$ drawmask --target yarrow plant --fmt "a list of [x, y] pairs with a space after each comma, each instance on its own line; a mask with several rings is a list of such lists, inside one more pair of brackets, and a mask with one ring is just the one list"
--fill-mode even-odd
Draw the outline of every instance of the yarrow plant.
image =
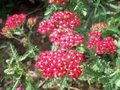
[[86, 47], [88, 49], [90, 49], [94, 47], [94, 50], [96, 54], [104, 54], [105, 53], [114, 54], [115, 50], [114, 39], [111, 37], [107, 37], [102, 40], [102, 36], [100, 30], [103, 29], [108, 29], [108, 26], [103, 23], [96, 23], [92, 25], [92, 26], [91, 32], [88, 33], [88, 41]]
[[[119, 37], [120, 39], [119, 31], [117, 25], [119, 25], [119, 20], [113, 19], [119, 16], [118, 14], [114, 17], [109, 16], [109, 19], [107, 19], [107, 16], [110, 12], [105, 13], [106, 7], [111, 6], [117, 8], [111, 4], [102, 3], [108, 1], [97, 1], [93, 0], [89, 2], [82, 0], [32, 0], [31, 5], [38, 3], [38, 1], [43, 4], [39, 5], [45, 4], [45, 7], [41, 8], [37, 7], [38, 8], [33, 11], [26, 14], [15, 14], [8, 16], [0, 34], [0, 38], [2, 38], [0, 45], [0, 55], [1, 51], [6, 52], [1, 54], [4, 54], [0, 56], [0, 62], [4, 61], [4, 55], [5, 57], [6, 61], [2, 62], [5, 63], [4, 78], [0, 77], [1, 81], [5, 81], [5, 90], [50, 90], [57, 89], [64, 90], [72, 90], [74, 89], [79, 90], [83, 90], [86, 88], [81, 89], [85, 81], [85, 87], [87, 82], [91, 85], [95, 86], [95, 90], [110, 90], [108, 89], [115, 90], [119, 90], [120, 84], [120, 42]], [[42, 21], [40, 16], [35, 16], [37, 11], [42, 10], [46, 10]], [[6, 41], [3, 46], [1, 44], [5, 38]], [[99, 18], [102, 14], [102, 18]], [[103, 20], [104, 17], [106, 18]]]
[[84, 58], [83, 60], [83, 54], [79, 52], [77, 52], [74, 50], [69, 50], [67, 51], [66, 49], [66, 51], [63, 49], [59, 49], [59, 50], [52, 52], [54, 51], [47, 51], [43, 52], [40, 54], [38, 56], [37, 63], [36, 61], [35, 67], [36, 67], [42, 71], [42, 74], [41, 75], [46, 78], [52, 78], [54, 76], [58, 78], [63, 78], [61, 77], [67, 76], [71, 78], [77, 78], [81, 75], [81, 71], [82, 71], [79, 65], [79, 63], [83, 62]]
[[49, 20], [45, 20], [39, 23], [38, 32], [42, 34], [44, 34], [48, 33], [50, 41], [55, 45], [59, 46], [63, 48], [67, 48], [79, 45], [79, 44], [83, 43], [83, 41], [82, 37], [78, 34], [76, 34], [73, 30], [74, 27], [78, 27], [80, 23], [77, 16], [74, 14], [68, 11], [59, 11], [61, 12], [57, 12], [53, 13], [53, 14], [50, 18]]
[[21, 25], [24, 21], [26, 17], [26, 14], [14, 14], [16, 15], [8, 16], [8, 17], [6, 21], [5, 25], [2, 29], [2, 33], [5, 35], [9, 37], [9, 36], [16, 28], [16, 27]]
[[51, 16], [49, 20], [45, 20], [39, 23], [38, 32], [42, 34], [44, 34], [48, 33], [50, 41], [55, 45], [60, 47], [61, 48], [56, 51], [47, 51], [40, 54], [39, 53], [38, 59], [35, 65], [38, 69], [42, 70], [42, 75], [43, 77], [52, 78], [54, 76], [60, 78], [64, 76], [69, 76], [71, 78], [78, 78], [81, 74], [82, 71], [80, 67], [79, 68], [79, 63], [83, 61], [83, 54], [79, 52], [74, 52], [76, 51], [72, 50], [69, 49], [75, 46], [79, 45], [83, 43], [83, 40], [81, 36], [73, 31], [73, 28], [79, 26], [80, 23], [79, 22], [78, 17], [74, 14], [68, 11], [59, 11], [61, 12], [56, 12]]

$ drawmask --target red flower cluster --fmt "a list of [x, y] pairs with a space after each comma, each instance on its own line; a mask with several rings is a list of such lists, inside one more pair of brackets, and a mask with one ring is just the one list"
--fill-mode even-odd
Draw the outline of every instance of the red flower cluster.
[[63, 28], [72, 28], [73, 29], [75, 27], [79, 26], [80, 23], [78, 17], [74, 14], [68, 11], [61, 11], [57, 12], [53, 13], [53, 14], [50, 18], [49, 20], [43, 20], [43, 21], [39, 23], [38, 30], [39, 33], [44, 34], [48, 32], [49, 30], [50, 32], [54, 30], [54, 29]]
[[109, 28], [105, 23], [101, 22], [97, 23], [96, 23], [92, 25], [91, 31], [95, 31], [98, 30], [99, 31], [103, 29], [108, 29]]
[[72, 12], [66, 11], [62, 12], [64, 11], [59, 11], [61, 12], [57, 12], [53, 13], [53, 14], [50, 18], [50, 19], [54, 24], [56, 28], [62, 28], [60, 27], [64, 28], [63, 27], [71, 28], [78, 27], [80, 24], [78, 17], [74, 14]]
[[8, 27], [10, 29], [14, 29], [15, 28], [24, 22], [26, 15], [27, 14], [14, 14], [16, 15], [9, 16], [7, 19], [6, 24], [5, 22], [5, 27]]
[[111, 37], [107, 37], [105, 38], [101, 41], [100, 41], [96, 44], [95, 51], [96, 54], [104, 54], [105, 53], [114, 54], [115, 50], [114, 39]]
[[52, 4], [65, 5], [66, 3], [66, 1], [64, 0], [48, 0], [48, 3]]
[[63, 11], [65, 12], [59, 11], [61, 12], [57, 12], [53, 13], [53, 14], [50, 18], [49, 20], [45, 20], [39, 23], [38, 30], [39, 33], [43, 34], [48, 33], [50, 40], [52, 43], [61, 47], [67, 48], [75, 46], [81, 44], [83, 41], [82, 37], [78, 34], [76, 34], [73, 30], [73, 28], [79, 26], [80, 23], [77, 16], [74, 14], [68, 11]]
[[41, 70], [43, 72], [41, 73], [43, 77], [49, 78], [53, 78], [51, 77], [55, 76], [59, 78], [63, 77], [64, 76], [69, 76], [71, 78], [78, 78], [81, 74], [81, 69], [79, 65], [78, 64], [83, 61], [83, 54], [79, 52], [74, 52], [76, 51], [72, 50], [65, 51], [61, 49], [58, 50], [54, 52], [50, 51], [41, 52], [43, 53], [39, 54], [37, 61], [35, 65], [35, 67]]
[[38, 30], [39, 33], [44, 34], [49, 33], [49, 32], [54, 30], [55, 27], [51, 20], [43, 20], [43, 21], [39, 23]]
[[101, 36], [100, 32], [96, 31], [90, 31], [92, 32], [88, 33], [88, 37], [89, 39], [86, 46], [88, 50], [89, 49], [93, 47], [94, 45], [95, 47], [95, 53], [97, 54], [101, 54], [108, 53], [113, 54], [115, 51], [114, 39], [111, 37], [107, 37], [102, 40], [101, 41]]
[[81, 73], [81, 69], [79, 65], [79, 63], [83, 61], [83, 54], [79, 52], [75, 52], [74, 50], [70, 50], [72, 47], [80, 44], [84, 42], [83, 41], [82, 37], [78, 34], [76, 34], [73, 30], [73, 28], [79, 26], [80, 23], [77, 16], [72, 13], [68, 11], [59, 11], [61, 12], [56, 12], [51, 16], [49, 20], [45, 20], [39, 23], [38, 30], [38, 32], [42, 34], [46, 34], [46, 32], [49, 36], [50, 41], [55, 45], [60, 46], [60, 50], [59, 48], [58, 50], [53, 52], [51, 51], [46, 51], [39, 54], [38, 59], [35, 65], [36, 67], [42, 71], [42, 76], [45, 77], [50, 78], [54, 76], [60, 78], [64, 76], [69, 76], [71, 78], [77, 78], [79, 77]]
[[68, 28], [62, 28], [64, 29], [61, 28], [59, 29], [53, 29], [55, 30], [51, 33], [50, 33], [49, 37], [51, 42], [55, 45], [59, 46], [63, 48], [67, 48], [79, 45], [79, 44], [83, 43], [83, 41], [82, 37], [78, 34], [74, 33], [72, 29]]
[[4, 28], [3, 26], [2, 32], [5, 33], [7, 32], [5, 31], [9, 31], [7, 30], [12, 31], [16, 28], [16, 27], [23, 23], [26, 17], [26, 14], [14, 14], [16, 15], [9, 16], [6, 21], [5, 26]]
[[101, 33], [97, 31], [92, 31], [88, 33], [87, 38], [88, 36], [88, 41], [86, 46], [88, 50], [89, 49], [91, 48], [95, 45], [97, 45], [95, 44], [99, 42], [101, 37]]

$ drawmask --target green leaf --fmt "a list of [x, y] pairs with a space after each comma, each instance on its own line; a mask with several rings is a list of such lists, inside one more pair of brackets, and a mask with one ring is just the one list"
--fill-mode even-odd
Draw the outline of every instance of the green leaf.
[[105, 90], [112, 90], [112, 87], [110, 83], [104, 85], [103, 83], [104, 89]]
[[117, 52], [120, 56], [120, 49], [117, 49]]
[[104, 83], [104, 84], [109, 82], [109, 78], [107, 76], [103, 76], [99, 78], [98, 81], [100, 83]]
[[120, 21], [120, 12], [118, 12], [114, 17], [114, 18], [116, 21]]
[[[119, 48], [120, 48], [120, 39], [117, 41], [116, 39], [114, 42], [115, 45]], [[118, 50], [119, 50], [120, 49], [118, 49]]]
[[120, 68], [120, 57], [116, 58], [116, 66], [117, 64]]
[[21, 32], [16, 30], [15, 32], [14, 30], [14, 34], [17, 35], [22, 35], [22, 33]]
[[118, 9], [120, 7], [118, 5], [110, 4], [106, 4], [109, 6], [114, 9]]
[[28, 82], [26, 89], [27, 90], [33, 90], [32, 87], [33, 86], [29, 83]]
[[107, 30], [117, 33], [119, 32], [119, 29], [115, 26], [112, 26]]
[[0, 49], [6, 48], [8, 46], [6, 45], [2, 45], [1, 47], [0, 45]]
[[32, 52], [32, 50], [28, 50], [24, 55], [19, 57], [19, 61], [23, 61], [24, 60], [28, 57], [29, 57], [29, 56]]
[[117, 87], [120, 87], [120, 79], [118, 80], [117, 80], [115, 84], [116, 84]]

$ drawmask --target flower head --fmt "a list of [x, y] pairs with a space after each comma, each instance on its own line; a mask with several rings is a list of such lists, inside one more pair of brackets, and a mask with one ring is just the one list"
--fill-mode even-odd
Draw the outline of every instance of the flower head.
[[5, 25], [2, 29], [3, 36], [4, 35], [8, 37], [11, 37], [12, 35], [13, 30], [14, 31], [16, 27], [20, 26], [24, 21], [26, 17], [26, 14], [15, 14], [13, 15], [8, 17], [6, 21]]
[[65, 51], [60, 49], [58, 50], [53, 52], [51, 51], [47, 51], [43, 52], [40, 54], [38, 56], [37, 63], [36, 61], [35, 67], [41, 70], [42, 71], [41, 75], [46, 78], [53, 78], [51, 77], [56, 76], [57, 78], [61, 78], [65, 76], [67, 76], [71, 78], [78, 78], [81, 74], [81, 69], [79, 65], [80, 62], [83, 62], [83, 54], [79, 52], [75, 52], [74, 50]]
[[101, 22], [97, 23], [94, 23], [92, 26], [91, 31], [96, 31], [96, 30], [100, 31], [104, 29], [108, 29], [109, 28], [105, 23]]

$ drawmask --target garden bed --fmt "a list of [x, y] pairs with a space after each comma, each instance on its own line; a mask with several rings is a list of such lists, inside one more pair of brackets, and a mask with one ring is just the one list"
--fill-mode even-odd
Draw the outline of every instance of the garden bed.
[[[0, 36], [0, 90], [119, 90], [120, 88], [120, 35], [120, 10], [119, 1], [114, 1], [107, 0], [109, 1], [96, 0], [98, 1], [90, 0], [92, 1], [87, 0], [83, 1], [79, 0], [74, 1], [74, 0], [29, 0], [18, 1], [14, 0], [6, 4], [6, 1], [4, 1], [0, 4], [5, 6], [5, 8], [2, 7], [1, 10], [2, 14], [0, 14], [1, 17]], [[10, 10], [3, 12], [3, 10], [7, 10], [9, 6]]]

